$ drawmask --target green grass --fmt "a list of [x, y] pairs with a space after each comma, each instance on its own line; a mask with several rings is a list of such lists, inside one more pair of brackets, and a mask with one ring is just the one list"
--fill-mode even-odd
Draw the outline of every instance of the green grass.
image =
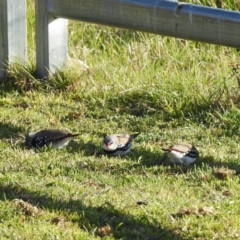
[[[239, 90], [240, 69], [236, 69], [240, 59], [239, 51], [235, 49], [165, 37], [149, 34], [91, 24], [69, 21], [69, 65], [47, 81], [39, 81], [35, 74], [35, 54], [34, 5], [32, 0], [28, 0], [28, 50], [29, 62], [25, 68], [16, 64], [9, 67], [7, 80], [1, 83], [0, 94], [0, 225], [1, 239], [115, 239], [238, 239], [240, 235], [239, 158], [239, 137], [240, 131]], [[25, 133], [31, 130], [39, 130], [45, 128], [59, 128], [82, 134], [62, 150], [48, 149], [37, 151], [26, 148], [24, 144]], [[171, 167], [168, 162], [163, 166], [158, 164], [163, 155], [162, 148], [182, 141], [194, 143], [200, 153], [200, 158], [186, 172], [179, 167]], [[141, 132], [129, 156], [111, 158], [101, 155], [101, 141], [104, 133]], [[224, 7], [228, 9], [239, 9], [238, 1], [224, 1]], [[207, 0], [193, 2], [216, 7], [219, 1]], [[15, 199], [22, 199], [25, 204]], [[39, 210], [32, 210], [31, 205]]]

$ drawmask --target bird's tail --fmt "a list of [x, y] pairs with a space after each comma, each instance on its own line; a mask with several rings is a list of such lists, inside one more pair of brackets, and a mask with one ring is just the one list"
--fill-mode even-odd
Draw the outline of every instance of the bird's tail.
[[79, 134], [71, 134], [71, 137], [75, 137], [81, 135]]
[[132, 139], [136, 138], [140, 133], [134, 133], [136, 134], [131, 134]]
[[169, 149], [162, 148], [163, 151], [168, 152], [171, 150]]
[[61, 140], [68, 138], [70, 138], [75, 137], [81, 135], [79, 134], [69, 134], [71, 133], [68, 134], [64, 136], [59, 138]]

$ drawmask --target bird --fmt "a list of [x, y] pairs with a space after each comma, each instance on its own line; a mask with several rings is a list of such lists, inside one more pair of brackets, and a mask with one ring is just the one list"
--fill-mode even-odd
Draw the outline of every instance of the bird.
[[195, 162], [198, 157], [199, 157], [199, 153], [197, 149], [191, 144], [187, 143], [178, 143], [180, 144], [176, 144], [166, 149], [163, 148], [162, 150], [166, 152], [163, 157], [162, 162], [164, 161], [167, 156], [168, 156], [171, 163], [176, 164], [182, 164], [186, 166], [188, 166], [194, 162]]
[[123, 155], [125, 155], [129, 153], [131, 148], [133, 144], [133, 139], [137, 137], [140, 133], [136, 133], [134, 134], [117, 134], [105, 135], [102, 142], [102, 148], [105, 153], [110, 156]]
[[81, 134], [72, 134], [64, 130], [52, 129], [45, 129], [38, 132], [29, 132], [26, 136], [25, 142], [28, 147], [33, 147], [39, 149], [45, 146], [47, 146], [51, 145], [56, 148], [59, 149], [64, 148], [62, 147], [67, 146], [69, 141], [74, 137], [79, 135]]

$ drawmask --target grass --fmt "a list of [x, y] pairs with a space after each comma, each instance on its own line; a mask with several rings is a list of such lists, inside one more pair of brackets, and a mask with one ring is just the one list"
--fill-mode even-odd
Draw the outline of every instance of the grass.
[[[235, 49], [136, 32], [91, 24], [69, 21], [69, 64], [47, 82], [39, 81], [35, 75], [35, 58], [34, 5], [32, 0], [28, 0], [28, 22], [29, 62], [26, 67], [15, 65], [9, 67], [7, 80], [1, 83], [0, 97], [0, 221], [1, 239], [55, 239], [233, 239], [238, 239], [240, 234], [239, 157], [240, 112], [239, 107], [239, 51]], [[37, 151], [26, 148], [24, 144], [25, 132], [44, 128], [62, 128], [82, 135], [62, 150], [48, 149]], [[185, 172], [179, 167], [171, 167], [169, 163], [159, 166], [159, 161], [163, 155], [162, 148], [182, 141], [194, 143], [200, 152], [200, 158]], [[141, 132], [130, 154], [125, 157], [109, 158], [101, 154], [100, 144], [104, 133]], [[231, 9], [239, 9], [238, 1], [224, 1], [224, 7]], [[220, 2], [211, 0], [194, 3], [215, 6]]]

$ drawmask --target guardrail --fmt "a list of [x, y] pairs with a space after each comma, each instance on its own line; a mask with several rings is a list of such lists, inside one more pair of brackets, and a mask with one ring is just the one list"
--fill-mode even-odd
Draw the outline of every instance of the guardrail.
[[162, 0], [66, 0], [36, 0], [36, 8], [37, 16], [36, 20], [37, 38], [37, 72], [40, 77], [44, 77], [49, 75], [49, 71], [54, 72], [66, 62], [67, 58], [67, 19], [82, 21], [110, 26], [125, 28], [169, 36], [227, 46], [240, 48], [240, 13], [232, 11], [178, 2]]
[[[221, 9], [167, 0], [62, 0], [35, 0], [36, 6], [36, 41], [37, 73], [40, 78], [46, 77], [60, 68], [67, 62], [68, 42], [67, 25], [68, 19], [76, 20], [141, 31], [185, 39], [198, 41], [232, 47], [240, 48], [240, 12]], [[25, 0], [0, 0], [1, 11], [4, 21], [0, 23], [0, 79], [2, 75], [3, 63], [7, 61], [11, 63], [16, 55], [23, 63], [26, 55], [26, 32], [25, 27], [26, 23], [25, 4]]]

